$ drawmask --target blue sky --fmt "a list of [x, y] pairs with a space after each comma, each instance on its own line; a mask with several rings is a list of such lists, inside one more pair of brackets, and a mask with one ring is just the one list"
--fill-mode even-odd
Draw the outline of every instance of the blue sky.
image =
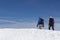
[[[56, 15], [56, 17], [60, 17], [59, 12], [60, 14], [60, 1], [58, 0], [0, 0], [0, 16], [5, 17], [14, 17], [21, 18], [26, 17], [26, 18], [39, 17], [39, 16], [44, 17], [49, 17], [51, 15], [55, 17]], [[57, 16], [56, 14], [57, 12]]]
[[[33, 25], [36, 25], [38, 18], [41, 17], [45, 19], [45, 23], [48, 25], [48, 19], [49, 19], [49, 16], [53, 16], [58, 24], [60, 23], [60, 0], [0, 0], [0, 24], [1, 24], [1, 26], [0, 27], [2, 27], [2, 25], [4, 25], [3, 28], [5, 25], [12, 24], [13, 25], [14, 24], [15, 25], [16, 24], [16, 26], [19, 25], [20, 28], [20, 25], [23, 25], [23, 23], [27, 23], [27, 25], [31, 24], [30, 28], [32, 26], [32, 23]], [[11, 27], [10, 25], [9, 27]], [[22, 21], [22, 24], [21, 24]], [[17, 24], [16, 23], [17, 23]], [[26, 24], [25, 25], [26, 25]]]

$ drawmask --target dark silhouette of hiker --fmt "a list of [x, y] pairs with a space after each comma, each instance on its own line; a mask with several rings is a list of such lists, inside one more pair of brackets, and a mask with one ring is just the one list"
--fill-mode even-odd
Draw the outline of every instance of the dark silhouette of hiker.
[[37, 27], [39, 27], [39, 29], [43, 29], [41, 28], [44, 27], [44, 20], [41, 18], [39, 18], [38, 22]]
[[51, 16], [50, 15], [49, 22], [49, 31], [52, 26], [52, 30], [54, 30], [54, 18]]

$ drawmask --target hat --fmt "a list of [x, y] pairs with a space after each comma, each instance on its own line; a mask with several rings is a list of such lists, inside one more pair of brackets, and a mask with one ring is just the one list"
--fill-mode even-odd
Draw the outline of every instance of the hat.
[[50, 18], [53, 18], [51, 15]]

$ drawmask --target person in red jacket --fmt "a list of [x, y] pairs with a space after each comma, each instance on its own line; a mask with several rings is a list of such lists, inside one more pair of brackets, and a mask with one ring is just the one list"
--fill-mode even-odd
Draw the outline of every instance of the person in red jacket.
[[51, 26], [53, 31], [54, 29], [54, 19], [51, 15], [49, 19], [49, 31]]

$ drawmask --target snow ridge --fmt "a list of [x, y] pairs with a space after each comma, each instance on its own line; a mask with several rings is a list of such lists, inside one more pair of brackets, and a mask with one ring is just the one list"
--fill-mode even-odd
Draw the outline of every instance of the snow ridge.
[[42, 30], [38, 29], [0, 29], [0, 40], [60, 40], [60, 31], [56, 31], [48, 30], [40, 29]]

